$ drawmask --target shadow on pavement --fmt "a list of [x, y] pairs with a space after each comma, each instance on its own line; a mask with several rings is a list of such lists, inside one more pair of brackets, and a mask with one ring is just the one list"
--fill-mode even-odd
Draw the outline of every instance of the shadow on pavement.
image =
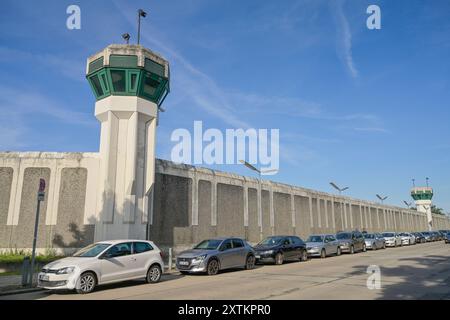
[[[400, 265], [393, 267], [379, 266], [381, 271], [381, 285], [379, 300], [416, 299], [430, 300], [445, 299], [450, 299], [450, 257], [437, 255], [424, 255], [423, 257], [399, 258]], [[350, 275], [358, 275], [365, 274], [369, 277], [367, 270], [368, 266], [359, 265], [354, 267]], [[388, 278], [398, 278], [394, 280]]]

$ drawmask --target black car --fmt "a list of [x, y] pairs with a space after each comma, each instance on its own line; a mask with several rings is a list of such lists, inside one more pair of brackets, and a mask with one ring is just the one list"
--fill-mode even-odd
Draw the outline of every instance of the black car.
[[425, 237], [422, 233], [418, 232], [414, 232], [412, 233], [416, 238], [416, 243], [424, 243], [426, 242], [426, 238]]
[[261, 263], [266, 262], [272, 262], [278, 265], [284, 264], [282, 263], [287, 260], [306, 261], [308, 258], [306, 247], [306, 245], [302, 239], [296, 236], [271, 236], [266, 238], [259, 243], [255, 246], [254, 246], [256, 261]]

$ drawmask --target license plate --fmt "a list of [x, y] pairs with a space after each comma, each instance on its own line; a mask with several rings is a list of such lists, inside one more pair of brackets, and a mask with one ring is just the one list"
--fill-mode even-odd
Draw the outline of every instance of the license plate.
[[187, 261], [180, 261], [179, 264], [184, 266], [189, 264], [189, 262]]
[[39, 280], [44, 281], [48, 281], [49, 280], [49, 276], [47, 275], [40, 275], [39, 278]]

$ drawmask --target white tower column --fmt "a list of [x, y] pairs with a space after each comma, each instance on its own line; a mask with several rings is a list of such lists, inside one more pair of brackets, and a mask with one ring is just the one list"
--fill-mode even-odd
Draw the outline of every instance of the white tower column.
[[138, 97], [128, 96], [111, 96], [97, 102], [95, 113], [97, 118], [101, 123], [100, 156], [100, 175], [99, 188], [100, 196], [97, 207], [98, 217], [95, 232], [95, 240], [103, 239], [134, 238], [144, 239], [146, 235], [146, 229], [148, 201], [147, 196], [151, 191], [154, 183], [154, 169], [157, 108], [156, 104]]

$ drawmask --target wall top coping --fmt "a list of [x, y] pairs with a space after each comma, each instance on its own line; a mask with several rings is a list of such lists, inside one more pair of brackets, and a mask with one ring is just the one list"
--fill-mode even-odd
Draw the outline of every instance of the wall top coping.
[[80, 160], [84, 158], [99, 158], [99, 153], [79, 152], [0, 152], [0, 159], [35, 159], [48, 160], [59, 159], [76, 160]]
[[[326, 198], [330, 198], [345, 202], [348, 202], [380, 208], [413, 213], [420, 215], [426, 215], [420, 212], [396, 206], [389, 206], [370, 201], [358, 199], [346, 196], [341, 196], [320, 191], [287, 184], [263, 179], [262, 184], [282, 189], [286, 189], [286, 193], [288, 193], [295, 190]], [[211, 169], [202, 167], [197, 167], [185, 164], [179, 164], [163, 159], [156, 159], [156, 168], [160, 167], [163, 171], [171, 169], [191, 172], [192, 174], [199, 173], [207, 175], [215, 175], [213, 176], [252, 182], [257, 184], [259, 179], [240, 175]]]

